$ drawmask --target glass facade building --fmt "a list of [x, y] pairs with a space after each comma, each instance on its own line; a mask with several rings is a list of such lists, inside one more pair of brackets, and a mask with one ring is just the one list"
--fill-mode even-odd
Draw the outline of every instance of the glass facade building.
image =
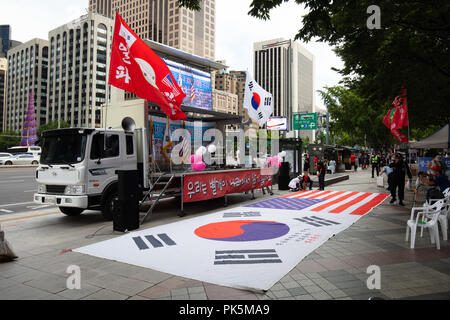
[[108, 63], [112, 42], [113, 20], [98, 14], [91, 13], [49, 32], [49, 40], [50, 46], [47, 107], [48, 105], [47, 122], [63, 120], [67, 121], [71, 127], [101, 127], [101, 109], [107, 98], [107, 80], [109, 68]]
[[40, 39], [34, 39], [8, 50], [5, 97], [5, 103], [3, 125], [3, 130], [13, 130], [17, 132], [21, 132], [25, 121], [28, 103], [31, 90], [34, 92], [35, 110], [38, 125], [46, 123], [47, 111], [46, 101], [47, 95], [48, 55], [49, 54], [48, 41]]
[[91, 12], [96, 12], [112, 18], [114, 18], [116, 10], [126, 22], [141, 39], [149, 39], [181, 50], [186, 52], [210, 59], [215, 61], [215, 0], [205, 0], [201, 1], [201, 10], [197, 12], [183, 8], [179, 8], [179, 2], [176, 0], [89, 0], [89, 8]]

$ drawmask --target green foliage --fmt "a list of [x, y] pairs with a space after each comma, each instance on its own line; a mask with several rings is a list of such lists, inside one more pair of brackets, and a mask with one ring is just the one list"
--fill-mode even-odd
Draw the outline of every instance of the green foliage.
[[382, 122], [382, 120], [385, 114], [382, 107], [376, 104], [372, 104], [368, 99], [363, 98], [357, 89], [351, 89], [341, 86], [327, 87], [322, 90], [318, 90], [330, 115], [330, 136], [336, 138], [336, 144], [341, 145], [352, 146], [359, 145], [363, 146], [366, 144], [378, 150], [390, 146], [392, 142], [392, 138], [389, 131]]
[[5, 131], [0, 134], [0, 151], [5, 152], [6, 152], [8, 148], [15, 146], [19, 146], [21, 141], [21, 136], [15, 132], [13, 131]]
[[[58, 127], [58, 121], [52, 121], [52, 122], [42, 125], [39, 126], [37, 134], [38, 138], [41, 138], [43, 132], [47, 130], [57, 129]], [[70, 127], [69, 123], [67, 121], [61, 120], [60, 123], [60, 128], [66, 128]]]
[[[401, 0], [381, 0], [374, 2], [370, 0], [346, 1], [318, 0], [293, 0], [300, 6], [304, 6], [309, 12], [302, 17], [302, 26], [295, 38], [307, 42], [312, 40], [327, 43], [334, 47], [334, 51], [344, 62], [343, 70], [338, 70], [344, 78], [342, 85], [350, 91], [342, 96], [341, 104], [345, 106], [344, 110], [336, 111], [339, 120], [334, 131], [341, 133], [338, 138], [345, 142], [352, 142], [360, 144], [365, 132], [372, 145], [382, 145], [392, 141], [390, 132], [380, 123], [403, 84], [407, 90], [408, 105], [411, 139], [419, 139], [424, 137], [426, 132], [432, 132], [450, 121], [450, 109], [447, 104], [450, 99], [450, 61], [449, 57], [450, 39], [450, 6], [448, 0], [407, 1]], [[270, 18], [270, 10], [283, 4], [284, 0], [253, 0], [250, 6], [249, 15], [266, 20]], [[371, 14], [367, 14], [367, 8], [375, 3], [381, 10], [381, 29], [368, 29], [366, 23]], [[193, 8], [202, 0], [185, 0], [180, 2]]]

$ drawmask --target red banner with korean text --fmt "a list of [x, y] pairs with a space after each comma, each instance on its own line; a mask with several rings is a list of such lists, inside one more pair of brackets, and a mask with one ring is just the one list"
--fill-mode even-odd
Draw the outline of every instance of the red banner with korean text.
[[268, 187], [272, 185], [272, 175], [267, 175], [267, 171], [256, 169], [251, 169], [247, 170], [230, 170], [230, 172], [210, 172], [184, 176], [183, 183], [183, 202], [193, 202], [217, 198], [223, 197], [228, 194], [239, 193]]
[[161, 110], [172, 120], [179, 120], [186, 119], [186, 115], [181, 110], [181, 104], [186, 95], [183, 92], [174, 78], [168, 67], [164, 62], [144, 41], [140, 39], [124, 21], [117, 12], [116, 15], [115, 26], [111, 51], [110, 67], [108, 83], [116, 87], [133, 93], [143, 99], [157, 103]]

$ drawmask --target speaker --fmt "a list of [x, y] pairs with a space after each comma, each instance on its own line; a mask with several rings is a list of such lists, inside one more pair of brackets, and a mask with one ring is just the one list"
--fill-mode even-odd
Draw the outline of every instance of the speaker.
[[288, 162], [281, 162], [281, 165], [279, 169], [279, 175], [285, 177], [285, 176], [289, 176], [290, 168], [290, 163]]
[[125, 117], [122, 121], [121, 125], [125, 132], [126, 131], [134, 131], [134, 130], [136, 127], [135, 121], [130, 117]]
[[278, 186], [279, 190], [289, 190], [289, 186], [290, 178], [289, 176], [281, 176], [281, 174], [278, 178]]
[[138, 170], [117, 170], [118, 178], [118, 198], [116, 212], [116, 220], [113, 216], [113, 223], [118, 227], [117, 231], [123, 231], [124, 228], [129, 231], [139, 229], [139, 177]]
[[121, 206], [121, 201], [117, 198], [113, 200], [113, 229], [114, 231], [125, 232], [127, 229], [126, 217], [123, 213]]

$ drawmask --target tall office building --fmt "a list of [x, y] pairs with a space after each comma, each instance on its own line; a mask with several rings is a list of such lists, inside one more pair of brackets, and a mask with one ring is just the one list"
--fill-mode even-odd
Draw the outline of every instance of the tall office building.
[[215, 0], [205, 0], [201, 1], [201, 10], [197, 12], [184, 8], [180, 8], [178, 0], [89, 0], [89, 7], [90, 11], [99, 13], [114, 18], [115, 12], [118, 12], [126, 22], [136, 33], [140, 38], [152, 40], [181, 50], [186, 52], [210, 59], [214, 60], [215, 54]]
[[7, 63], [7, 59], [5, 58], [0, 58], [0, 133], [2, 132], [3, 126], [3, 122], [4, 102], [6, 85], [6, 81]]
[[48, 41], [40, 39], [33, 39], [8, 51], [7, 79], [5, 93], [5, 101], [3, 125], [3, 130], [13, 130], [17, 132], [21, 132], [26, 118], [26, 113], [31, 90], [33, 89], [36, 112], [36, 117], [38, 124], [42, 124], [46, 122], [47, 109], [46, 108], [48, 64]]
[[[277, 39], [254, 43], [254, 78], [262, 87], [273, 95], [274, 111], [273, 115], [278, 116], [287, 117], [289, 124], [292, 124], [292, 117], [293, 113], [308, 113], [315, 112], [314, 93], [314, 56], [307, 50], [295, 41], [279, 38]], [[300, 137], [304, 138], [309, 137], [310, 141], [314, 141], [316, 134], [312, 131], [300, 131]]]
[[237, 101], [238, 109], [236, 114], [244, 116], [243, 101], [245, 87], [246, 73], [245, 71], [233, 71], [227, 72], [223, 70], [223, 71], [213, 74], [213, 78], [215, 85], [215, 89], [236, 95], [238, 99]]
[[47, 104], [48, 108], [47, 117], [47, 122], [63, 120], [67, 121], [71, 127], [101, 127], [101, 107], [106, 102], [108, 71], [109, 71], [108, 58], [110, 54], [114, 20], [92, 12], [75, 20], [57, 28], [49, 32], [50, 48]]
[[20, 44], [21, 44], [21, 42], [13, 40], [11, 40], [11, 30], [10, 25], [0, 25], [0, 57], [6, 58], [8, 50], [9, 50]]

